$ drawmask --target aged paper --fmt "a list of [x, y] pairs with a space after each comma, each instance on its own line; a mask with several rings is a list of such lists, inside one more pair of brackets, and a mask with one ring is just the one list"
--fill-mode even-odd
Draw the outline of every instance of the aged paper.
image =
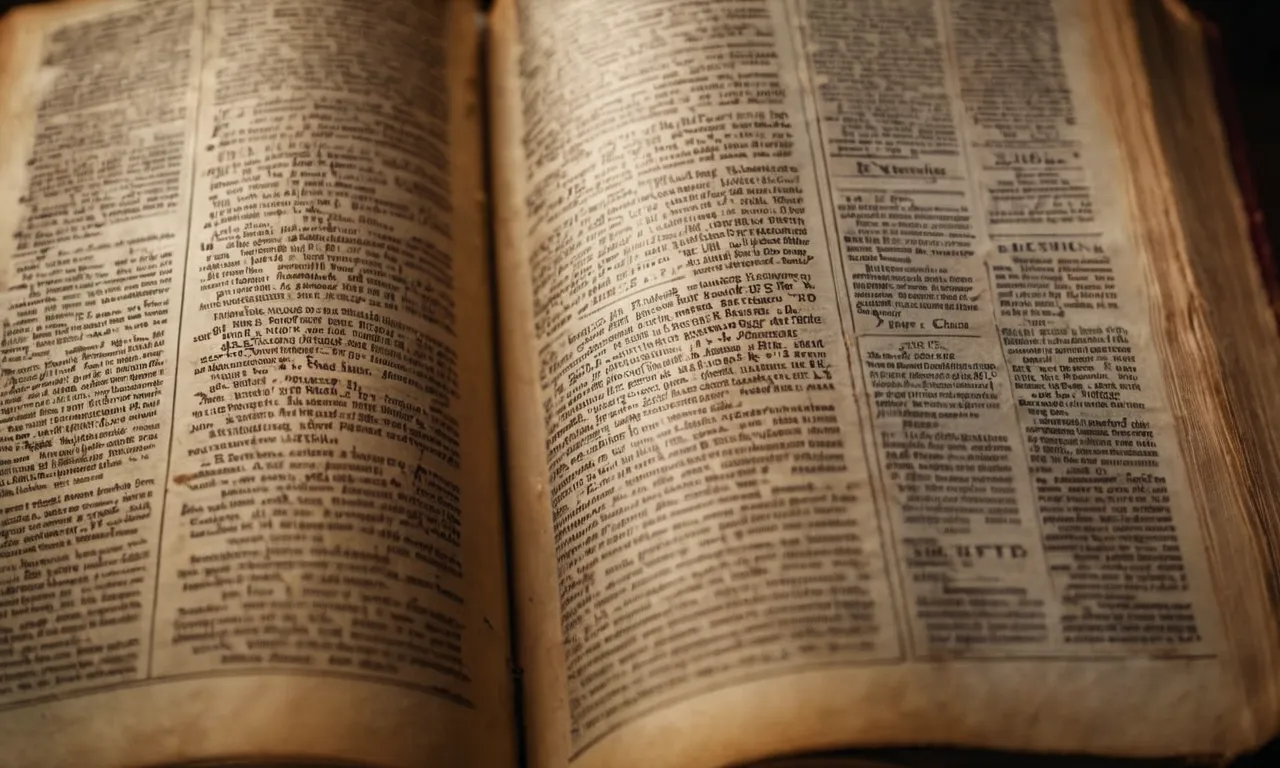
[[0, 444], [1, 580], [0, 738], [8, 765], [132, 764], [239, 755], [358, 759], [386, 764], [514, 764], [515, 755], [485, 230], [476, 19], [464, 3], [150, 0], [23, 11], [5, 25], [5, 117], [4, 204], [4, 332], [0, 353], [5, 440]]
[[538, 765], [606, 765], [639, 753], [650, 765], [717, 764], [778, 752], [845, 744], [905, 741], [1142, 754], [1230, 751], [1256, 739], [1216, 600], [1205, 539], [1192, 495], [1149, 312], [1146, 251], [1133, 234], [1113, 126], [1095, 82], [1084, 2], [811, 2], [651, 3], [618, 9], [603, 20], [568, 2], [500, 4], [494, 23], [495, 134], [506, 390], [510, 402], [518, 626], [529, 686], [530, 753]]

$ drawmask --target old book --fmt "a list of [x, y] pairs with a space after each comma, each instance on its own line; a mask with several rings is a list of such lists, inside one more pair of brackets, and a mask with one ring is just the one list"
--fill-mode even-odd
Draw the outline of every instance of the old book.
[[430, 0], [106, 0], [21, 8], [0, 27], [0, 766], [127, 766], [193, 762], [703, 768], [779, 758], [812, 765], [900, 763], [896, 751], [841, 757], [833, 751], [910, 745], [1123, 757], [1230, 758], [1280, 731], [1277, 466], [1280, 346], [1218, 118], [1199, 25], [1177, 3], [1099, 0], [644, 0], [502, 0], [492, 8]]

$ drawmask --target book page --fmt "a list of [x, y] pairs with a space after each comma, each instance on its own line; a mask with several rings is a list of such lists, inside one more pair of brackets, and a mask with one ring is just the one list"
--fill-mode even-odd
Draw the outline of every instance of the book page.
[[4, 23], [4, 153], [0, 370], [0, 735], [6, 765], [139, 765], [216, 758], [344, 759], [387, 765], [514, 765], [516, 748], [510, 674], [479, 110], [478, 33], [473, 6], [447, 2], [292, 0], [149, 0], [65, 5], [16, 13]]
[[1085, 2], [1037, 0], [655, 2], [621, 7], [602, 20], [577, 1], [500, 4], [496, 15], [493, 72], [503, 346], [509, 407], [519, 623], [533, 764], [604, 766], [643, 753], [646, 765], [722, 765], [782, 752], [861, 744], [922, 743], [1141, 755], [1230, 752], [1257, 743], [1271, 725], [1252, 721], [1244, 680], [1258, 671], [1257, 624], [1226, 625], [1215, 592], [1252, 590], [1260, 566], [1252, 551], [1221, 546], [1249, 512], [1193, 483], [1181, 443], [1222, 425], [1171, 400], [1165, 379], [1186, 374], [1161, 355], [1160, 325], [1149, 300], [1154, 255], [1135, 234], [1112, 116], [1104, 110]]

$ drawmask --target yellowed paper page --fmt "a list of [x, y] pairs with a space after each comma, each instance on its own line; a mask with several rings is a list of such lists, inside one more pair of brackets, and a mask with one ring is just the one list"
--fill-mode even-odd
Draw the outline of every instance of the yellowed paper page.
[[858, 744], [921, 743], [1139, 755], [1235, 752], [1265, 737], [1269, 724], [1252, 721], [1242, 673], [1258, 662], [1254, 617], [1225, 627], [1216, 591], [1253, 587], [1260, 563], [1245, 549], [1222, 546], [1249, 510], [1190, 477], [1182, 445], [1188, 433], [1223, 425], [1169, 397], [1167, 379], [1179, 375], [1154, 337], [1148, 272], [1157, 256], [1135, 232], [1119, 143], [1093, 68], [1100, 54], [1082, 1], [793, 2], [655, 3], [614, 8], [606, 18], [569, 1], [500, 4], [494, 19], [493, 74], [504, 386], [512, 419], [511, 471], [518, 620], [533, 765], [723, 765], [774, 754]]
[[275, 0], [259, 3], [151, 1], [66, 5], [18, 12], [4, 22], [2, 203], [0, 433], [0, 764], [25, 766], [140, 765], [215, 758], [343, 759], [386, 765], [515, 765], [516, 741], [511, 687], [479, 112], [478, 31], [474, 6], [459, 2]]

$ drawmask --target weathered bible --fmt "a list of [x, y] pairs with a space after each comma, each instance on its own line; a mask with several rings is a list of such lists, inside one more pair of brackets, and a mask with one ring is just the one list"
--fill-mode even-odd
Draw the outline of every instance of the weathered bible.
[[101, 0], [19, 8], [0, 28], [0, 766], [125, 766], [286, 761], [331, 765], [709, 768], [783, 759], [824, 766], [900, 746], [1219, 760], [1249, 751], [1280, 730], [1280, 339], [1220, 120], [1201, 25], [1174, 0], [499, 0], [492, 9], [442, 0]]

